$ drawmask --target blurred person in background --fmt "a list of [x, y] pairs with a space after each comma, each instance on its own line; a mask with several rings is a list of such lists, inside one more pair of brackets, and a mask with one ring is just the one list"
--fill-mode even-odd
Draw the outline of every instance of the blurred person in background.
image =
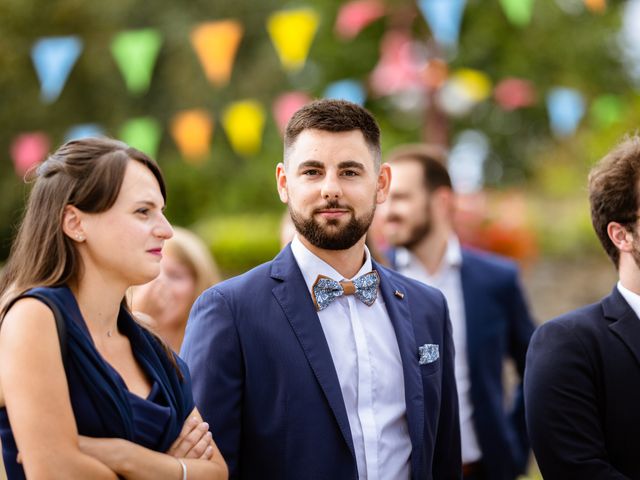
[[519, 281], [516, 265], [505, 258], [462, 248], [453, 228], [455, 198], [450, 177], [445, 166], [446, 158], [444, 150], [432, 145], [408, 145], [399, 147], [386, 156], [393, 172], [388, 200], [381, 209], [383, 229], [389, 244], [396, 247], [389, 252], [391, 263], [398, 272], [440, 289], [448, 301], [455, 349], [455, 370], [460, 409], [463, 471], [465, 479], [513, 480], [527, 469], [529, 446], [526, 435], [521, 381], [517, 387], [512, 406], [505, 411], [505, 389], [503, 383], [503, 362], [506, 357], [513, 359], [519, 375], [523, 375], [527, 346], [534, 328]]
[[197, 235], [186, 229], [173, 226], [174, 236], [166, 241], [162, 252], [161, 269], [160, 275], [147, 284], [133, 288], [129, 298], [132, 310], [138, 319], [144, 322], [167, 343], [174, 352], [179, 352], [183, 340], [185, 328], [191, 307], [198, 296], [207, 288], [221, 281], [216, 264], [206, 245]]
[[160, 479], [197, 478], [227, 479], [226, 466], [194, 404], [188, 367], [157, 338], [134, 321], [123, 300], [128, 287], [148, 282], [159, 274], [163, 243], [172, 236], [172, 229], [163, 214], [166, 198], [164, 180], [156, 163], [144, 154], [116, 140], [89, 138], [66, 143], [38, 167], [26, 211], [0, 282], [0, 430], [5, 468], [9, 479], [35, 478]]
[[548, 480], [595, 479], [640, 479], [640, 409], [640, 211], [640, 137], [634, 136], [621, 142], [593, 168], [589, 176], [589, 197], [593, 227], [607, 254], [617, 268], [619, 279], [611, 293], [599, 302], [573, 311], [540, 326], [534, 333], [528, 353], [525, 377], [525, 393], [527, 425], [532, 447], [543, 477]]
[[460, 478], [460, 443], [453, 361], [453, 349], [445, 299], [440, 292], [376, 264], [365, 244], [365, 237], [377, 205], [386, 199], [390, 178], [388, 165], [380, 165], [380, 129], [371, 114], [356, 104], [337, 100], [318, 100], [299, 109], [289, 121], [285, 134], [284, 162], [275, 169], [280, 200], [288, 206], [297, 234], [274, 260], [206, 290], [195, 303], [189, 319], [182, 354], [193, 372], [194, 394], [205, 419], [213, 425], [215, 437], [229, 465], [230, 478], [295, 479], [443, 480]]

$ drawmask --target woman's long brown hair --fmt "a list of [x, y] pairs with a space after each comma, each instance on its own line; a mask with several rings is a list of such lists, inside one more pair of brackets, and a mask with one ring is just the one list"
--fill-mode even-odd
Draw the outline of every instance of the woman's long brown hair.
[[[63, 232], [62, 223], [65, 206], [71, 205], [86, 213], [103, 213], [113, 206], [120, 192], [128, 162], [137, 161], [147, 167], [157, 180], [163, 197], [166, 202], [166, 186], [161, 172], [156, 162], [142, 152], [116, 140], [105, 138], [87, 138], [67, 142], [40, 165], [35, 172], [35, 181], [25, 211], [24, 216], [11, 249], [10, 255], [0, 278], [0, 323], [11, 300], [29, 289], [40, 286], [58, 286], [75, 282], [80, 276], [82, 263], [74, 242]], [[170, 357], [175, 365], [172, 353]]]

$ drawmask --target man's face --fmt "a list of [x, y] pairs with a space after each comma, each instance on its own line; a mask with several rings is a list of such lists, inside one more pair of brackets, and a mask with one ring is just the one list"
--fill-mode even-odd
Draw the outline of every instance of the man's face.
[[383, 231], [390, 244], [410, 249], [419, 243], [431, 232], [433, 225], [432, 204], [430, 200], [428, 191], [424, 183], [424, 173], [422, 165], [416, 161], [408, 160], [403, 160], [392, 164], [393, 180], [390, 187], [389, 195], [385, 208]]
[[372, 220], [376, 205], [385, 200], [390, 179], [388, 166], [384, 165], [376, 172], [373, 154], [360, 131], [335, 132], [311, 129], [302, 131], [288, 151], [287, 168], [280, 164], [276, 172], [280, 199], [287, 204], [296, 230], [310, 243], [318, 248], [328, 250], [343, 250], [352, 247], [364, 236]]

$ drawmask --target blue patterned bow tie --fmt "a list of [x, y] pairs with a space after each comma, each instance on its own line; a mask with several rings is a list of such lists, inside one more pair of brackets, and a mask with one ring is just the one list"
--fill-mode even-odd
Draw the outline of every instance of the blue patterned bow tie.
[[380, 280], [377, 272], [374, 270], [351, 281], [345, 281], [339, 282], [323, 275], [319, 275], [313, 285], [312, 290], [314, 302], [317, 310], [320, 311], [328, 307], [333, 300], [343, 295], [353, 295], [368, 306], [371, 306], [375, 301], [377, 297], [377, 290]]

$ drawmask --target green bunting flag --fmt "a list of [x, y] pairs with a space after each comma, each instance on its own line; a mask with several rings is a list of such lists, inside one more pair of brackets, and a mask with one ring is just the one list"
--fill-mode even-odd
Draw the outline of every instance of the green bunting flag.
[[530, 22], [533, 8], [534, 0], [500, 0], [501, 5], [508, 20], [513, 24], [519, 27], [526, 27]]
[[132, 119], [123, 124], [119, 132], [119, 138], [129, 145], [145, 153], [155, 159], [161, 135], [161, 126], [156, 120], [150, 117], [140, 117]]
[[112, 54], [124, 78], [128, 89], [135, 94], [139, 94], [148, 90], [153, 70], [162, 41], [160, 33], [155, 29], [142, 29], [122, 32], [116, 35], [112, 42], [111, 47]]

